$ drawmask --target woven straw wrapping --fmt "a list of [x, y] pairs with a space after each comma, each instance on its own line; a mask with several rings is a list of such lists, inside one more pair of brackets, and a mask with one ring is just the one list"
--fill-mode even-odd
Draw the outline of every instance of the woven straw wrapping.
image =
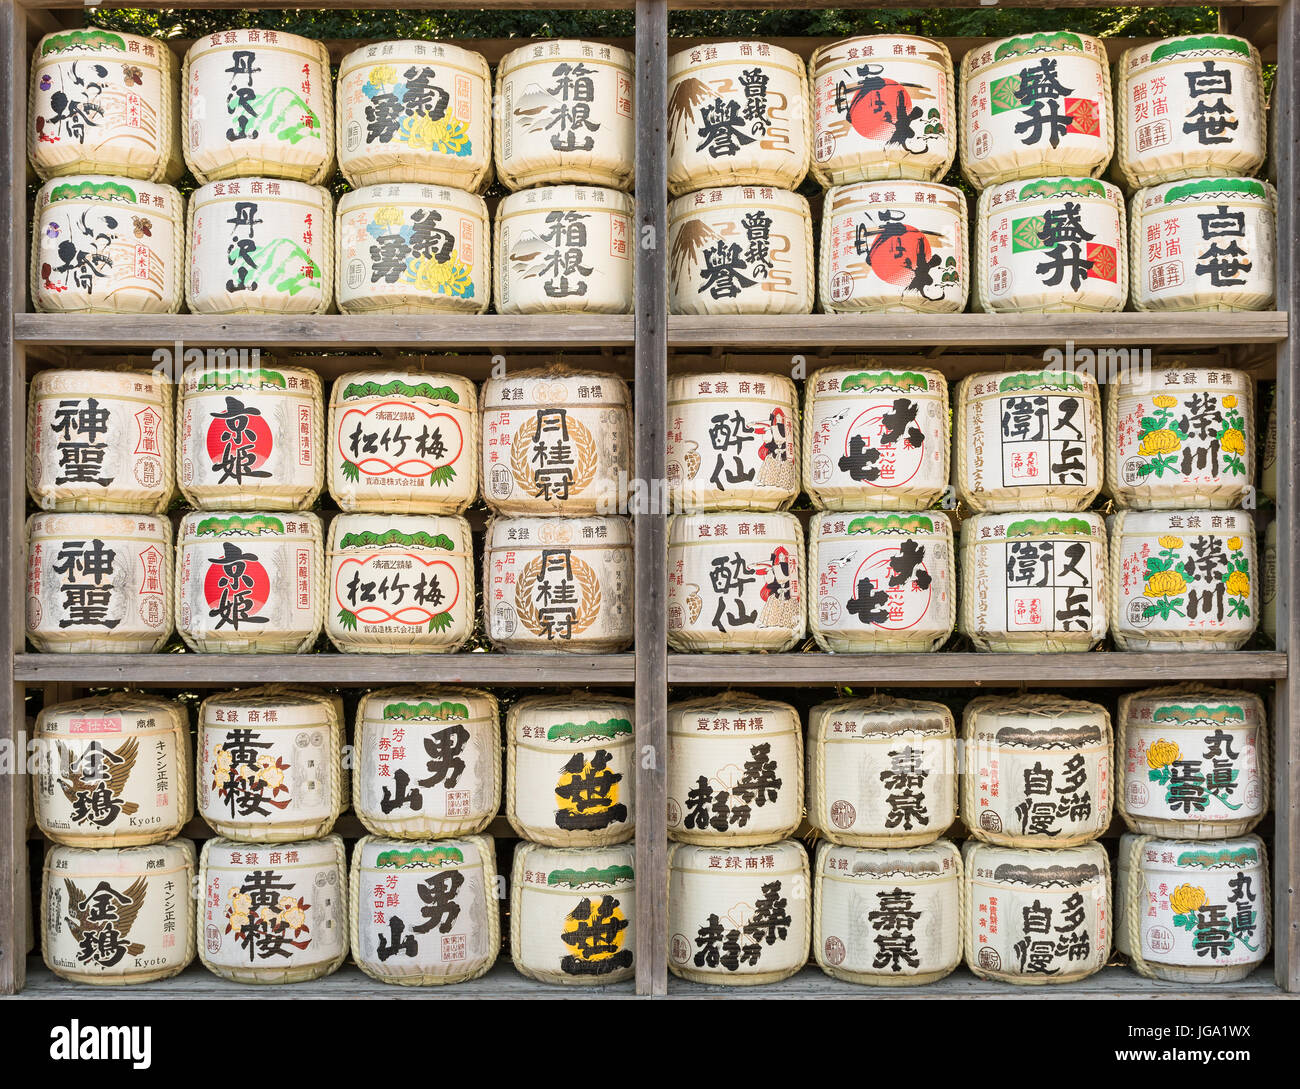
[[1277, 522], [1275, 518], [1267, 524], [1260, 560], [1261, 568], [1260, 588], [1261, 600], [1261, 625], [1265, 633], [1276, 647], [1278, 643], [1278, 561]]

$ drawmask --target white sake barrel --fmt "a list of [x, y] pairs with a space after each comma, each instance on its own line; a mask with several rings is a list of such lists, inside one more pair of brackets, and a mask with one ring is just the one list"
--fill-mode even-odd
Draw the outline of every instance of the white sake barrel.
[[745, 314], [809, 314], [813, 310], [815, 273], [812, 222], [807, 199], [793, 192], [769, 187], [741, 186], [703, 190], [674, 199], [668, 208], [668, 302], [670, 314], [740, 315]]
[[1105, 848], [1099, 842], [1062, 849], [1029, 850], [968, 841], [963, 850], [964, 893], [963, 904], [964, 957], [969, 968], [979, 978], [1024, 985], [1077, 982], [1102, 968], [1109, 958], [1113, 931], [1110, 865]]
[[957, 149], [954, 70], [949, 50], [940, 41], [907, 35], [878, 35], [847, 39], [816, 49], [809, 63], [814, 118], [811, 175], [825, 187], [872, 180], [903, 179], [937, 181], [950, 171]]
[[501, 744], [497, 698], [482, 690], [442, 685], [383, 689], [365, 694], [358, 703], [354, 741], [357, 767], [352, 777], [352, 806], [361, 823], [373, 834], [405, 839], [437, 839], [483, 831], [497, 814], [501, 792]]
[[634, 306], [632, 252], [634, 200], [627, 194], [613, 189], [572, 185], [543, 186], [502, 197], [494, 221], [493, 293], [499, 314], [584, 313], [631, 314]]
[[247, 314], [323, 314], [334, 303], [335, 281], [334, 208], [328, 190], [301, 182], [260, 177], [209, 183], [194, 191], [188, 205], [185, 301], [191, 313], [232, 315]]
[[339, 309], [346, 313], [483, 313], [489, 306], [491, 286], [490, 223], [482, 197], [457, 189], [412, 183], [394, 183], [356, 189], [339, 198], [336, 225], [337, 261], [336, 279]]
[[940, 840], [928, 846], [871, 850], [823, 843], [818, 848], [814, 865], [814, 930], [812, 948], [817, 965], [829, 976], [850, 982], [879, 986], [913, 986], [941, 980], [960, 964], [962, 957], [962, 929], [961, 920], [962, 868], [960, 853], [950, 840]]
[[477, 452], [479, 429], [478, 400], [473, 382], [456, 375], [409, 370], [351, 372], [338, 377], [332, 386], [328, 421], [329, 493], [342, 510], [386, 513], [461, 514], [478, 496]]
[[1132, 304], [1138, 311], [1248, 311], [1273, 309], [1276, 295], [1275, 256], [1276, 192], [1270, 183], [1247, 178], [1215, 178], [1166, 183], [1136, 192], [1130, 207], [1130, 251]]
[[1261, 463], [1259, 485], [1262, 494], [1276, 501], [1278, 493], [1278, 476], [1277, 463], [1278, 441], [1277, 394], [1277, 383], [1265, 384], [1267, 407], [1265, 425], [1261, 446], [1260, 459]]
[[526, 697], [511, 705], [506, 722], [508, 775], [505, 812], [512, 827], [522, 838], [557, 847], [606, 846], [631, 839], [635, 828], [636, 745], [634, 739], [635, 703], [630, 699], [575, 691], [567, 694]]
[[162, 842], [179, 834], [193, 815], [193, 767], [188, 716], [180, 704], [152, 696], [114, 693], [98, 697], [49, 705], [38, 714], [34, 735], [38, 742], [39, 765], [32, 777], [35, 821], [43, 833], [54, 842], [74, 847], [124, 847]]
[[611, 653], [626, 649], [633, 642], [633, 585], [631, 525], [627, 518], [614, 516], [585, 518], [524, 517], [492, 519], [485, 534], [483, 590], [486, 635], [499, 651], [525, 653]]
[[1113, 811], [1112, 755], [1113, 741], [1110, 714], [1099, 704], [1046, 695], [976, 697], [963, 712], [961, 818], [974, 838], [1010, 847], [1069, 847], [1095, 840], [1109, 828]]
[[462, 517], [358, 514], [341, 514], [332, 519], [326, 553], [329, 591], [325, 617], [326, 634], [340, 651], [359, 653], [444, 653], [459, 650], [473, 633], [475, 621], [472, 535], [467, 521]]
[[515, 969], [527, 977], [551, 984], [604, 985], [630, 979], [635, 975], [635, 845], [576, 848], [555, 848], [522, 841], [515, 846], [511, 885], [511, 956]]
[[788, 507], [800, 491], [798, 397], [793, 381], [776, 373], [677, 374], [668, 379], [668, 443], [666, 471], [672, 510], [778, 510]]
[[670, 839], [689, 843], [740, 846], [770, 843], [794, 834], [801, 820], [804, 796], [802, 728], [799, 713], [791, 704], [729, 691], [669, 705], [668, 714], [668, 747], [667, 826]]
[[1257, 441], [1254, 383], [1247, 373], [1235, 370], [1199, 367], [1172, 367], [1127, 374], [1108, 385], [1106, 395], [1107, 442], [1106, 447], [1107, 491], [1126, 509], [1227, 508], [1241, 504], [1254, 483]]
[[27, 636], [41, 653], [105, 653], [146, 654], [159, 650], [172, 634], [174, 614], [170, 569], [172, 560], [171, 524], [165, 516], [94, 513], [48, 513], [31, 516], [27, 522]]
[[109, 511], [160, 514], [170, 505], [175, 493], [175, 471], [173, 385], [164, 378], [141, 370], [41, 370], [32, 377], [27, 408], [27, 486], [32, 499], [45, 511]]
[[1263, 701], [1254, 694], [1187, 684], [1120, 695], [1117, 716], [1117, 755], [1123, 782], [1117, 786], [1117, 808], [1132, 832], [1188, 840], [1223, 839], [1252, 831], [1268, 810], [1271, 778], [1269, 733]]
[[824, 199], [818, 272], [818, 299], [826, 313], [951, 313], [965, 310], [969, 288], [967, 205], [964, 193], [942, 185], [914, 181], [861, 183], [830, 189]]
[[1276, 647], [1278, 640], [1278, 561], [1277, 520], [1273, 519], [1267, 526], [1261, 558], [1261, 621], [1264, 632]]
[[961, 524], [960, 606], [957, 627], [980, 650], [1037, 653], [1090, 650], [1106, 635], [1111, 607], [1108, 594], [1107, 533], [1101, 517], [1091, 513], [1058, 516], [1028, 512], [971, 516]]
[[796, 53], [763, 41], [736, 41], [694, 46], [668, 58], [668, 188], [673, 196], [716, 185], [769, 185], [788, 190], [798, 189], [808, 169], [811, 143], [811, 105], [804, 62]]
[[336, 110], [338, 164], [352, 188], [398, 182], [449, 185], [475, 193], [482, 188], [491, 171], [491, 76], [484, 56], [449, 43], [414, 40], [372, 42], [348, 53], [339, 64]]
[[539, 185], [569, 182], [631, 190], [633, 181], [635, 156], [634, 95], [634, 62], [632, 54], [612, 45], [576, 40], [537, 40], [509, 52], [497, 65], [495, 92], [493, 150], [497, 176], [510, 191]]
[[975, 512], [1008, 512], [1018, 510], [1083, 511], [1098, 497], [1105, 473], [1101, 400], [1098, 383], [1092, 374], [1047, 370], [1039, 372], [1018, 371], [970, 375], [957, 386], [955, 418], [955, 481], [958, 497]]
[[198, 887], [203, 897], [198, 920], [200, 960], [207, 969], [223, 979], [250, 984], [287, 984], [319, 979], [340, 968], [348, 952], [346, 869], [343, 840], [335, 834], [323, 838], [270, 845], [251, 845], [219, 837], [206, 841], [201, 854]]
[[96, 314], [176, 314], [181, 307], [185, 248], [184, 204], [177, 190], [168, 185], [96, 175], [82, 175], [52, 179], [39, 189], [35, 201], [29, 282], [32, 303], [37, 312]]
[[878, 695], [867, 698], [838, 699], [814, 706], [809, 713], [807, 751], [807, 820], [820, 836], [832, 842], [857, 847], [906, 847], [932, 843], [954, 823], [957, 811], [957, 762], [953, 713], [943, 704]]
[[484, 975], [496, 961], [500, 944], [500, 916], [497, 902], [495, 850], [491, 837], [475, 835], [457, 839], [416, 843], [366, 835], [353, 848], [349, 888], [352, 959], [364, 973], [385, 983], [424, 986], [460, 983]]
[[482, 391], [482, 472], [484, 502], [497, 514], [521, 515], [538, 514], [593, 515], [620, 510], [620, 491], [626, 493], [632, 469], [632, 405], [627, 383], [615, 375], [554, 366], [523, 370], [504, 377], [486, 379]]
[[804, 640], [807, 631], [803, 531], [797, 517], [781, 512], [678, 515], [670, 520], [668, 550], [668, 642], [672, 649], [691, 652], [788, 651]]
[[179, 528], [176, 556], [177, 629], [191, 650], [210, 653], [301, 653], [311, 649], [321, 631], [324, 618], [326, 587], [320, 519], [312, 513], [284, 514], [257, 512], [227, 514], [196, 511], [185, 515]]
[[1110, 183], [1090, 178], [1052, 178], [1012, 182], [985, 190], [979, 197], [975, 235], [973, 308], [984, 312], [1038, 314], [1123, 311], [1129, 295], [1128, 238], [1125, 228], [1125, 205], [1119, 189]]
[[41, 953], [46, 967], [57, 976], [73, 982], [102, 985], [149, 983], [176, 975], [189, 965], [195, 954], [193, 887], [196, 869], [194, 844], [180, 837], [156, 845], [94, 850], [52, 845], [45, 853], [40, 906]]
[[341, 756], [344, 732], [342, 698], [306, 688], [272, 685], [227, 692], [207, 697], [199, 707], [197, 733], [198, 813], [218, 834], [238, 841], [265, 844], [327, 836], [350, 795]]
[[1109, 587], [1112, 634], [1118, 649], [1162, 651], [1239, 650], [1253, 635], [1259, 619], [1256, 541], [1251, 511], [1121, 511], [1112, 518]]
[[1064, 31], [1036, 33], [994, 41], [969, 49], [961, 64], [961, 170], [978, 192], [1006, 181], [1064, 173], [1074, 176], [1098, 176], [1110, 162], [1115, 143], [1111, 85], [1105, 44], [1096, 37]]
[[324, 459], [321, 448], [324, 409], [321, 379], [315, 370], [289, 367], [263, 367], [246, 370], [196, 364], [185, 369], [180, 392], [178, 432], [180, 490], [188, 503], [205, 510], [305, 510], [315, 504], [324, 483]]
[[328, 179], [334, 168], [334, 100], [328, 50], [323, 43], [278, 30], [244, 29], [212, 33], [198, 39], [187, 51], [182, 70], [183, 148], [186, 165], [200, 183], [261, 175], [320, 184]]
[[1244, 38], [1215, 33], [1171, 38], [1124, 51], [1116, 68], [1116, 168], [1131, 189], [1178, 179], [1219, 175], [1254, 175], [1263, 164], [1267, 149], [1262, 67], [1259, 51]]
[[833, 367], [812, 372], [806, 383], [802, 437], [802, 484], [817, 510], [926, 509], [943, 496], [949, 477], [950, 418], [947, 382], [941, 373], [923, 368], [903, 371]]
[[173, 181], [182, 173], [178, 113], [178, 69], [164, 41], [95, 28], [65, 30], [45, 35], [36, 45], [31, 70], [27, 149], [32, 166], [42, 180], [70, 174], [96, 173], [155, 181]]

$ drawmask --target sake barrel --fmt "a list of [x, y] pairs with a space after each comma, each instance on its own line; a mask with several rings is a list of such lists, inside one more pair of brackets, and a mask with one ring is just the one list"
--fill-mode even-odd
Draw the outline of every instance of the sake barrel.
[[338, 308], [345, 313], [483, 313], [488, 308], [491, 288], [489, 219], [483, 198], [457, 189], [412, 183], [393, 183], [356, 189], [340, 197], [336, 219]]
[[669, 846], [668, 926], [669, 930], [669, 968], [675, 976], [699, 983], [744, 986], [778, 982], [797, 973], [807, 963], [812, 926], [809, 860], [803, 845], [792, 838], [751, 847], [707, 846], [678, 843]]
[[743, 513], [678, 515], [670, 520], [668, 551], [668, 643], [672, 649], [691, 652], [789, 651], [806, 638], [806, 623], [803, 531], [798, 519], [788, 513]]
[[574, 985], [604, 985], [631, 979], [635, 973], [635, 845], [557, 848], [521, 841], [515, 846], [511, 886], [511, 954], [514, 967], [523, 975], [546, 983]]
[[1278, 559], [1277, 522], [1275, 518], [1267, 526], [1261, 558], [1261, 619], [1264, 632], [1276, 647], [1278, 640]]
[[402, 839], [437, 839], [483, 831], [497, 814], [501, 792], [501, 742], [497, 699], [484, 690], [439, 685], [382, 689], [362, 695], [357, 708], [355, 735], [356, 771], [352, 778], [352, 801], [354, 812], [369, 832]]
[[1090, 513], [1057, 516], [1028, 512], [995, 515], [976, 515], [961, 524], [961, 596], [957, 627], [980, 650], [1039, 653], [1090, 650], [1105, 636], [1114, 607], [1108, 594], [1107, 535], [1100, 516]]
[[353, 848], [349, 889], [352, 957], [364, 973], [382, 982], [414, 986], [453, 984], [477, 978], [492, 968], [501, 945], [494, 844], [490, 836], [475, 836], [419, 843], [366, 835]]
[[475, 623], [472, 538], [468, 522], [462, 517], [358, 514], [342, 514], [332, 520], [327, 549], [329, 597], [325, 619], [326, 634], [340, 651], [359, 653], [444, 653], [458, 650], [473, 633]]
[[956, 470], [954, 476], [958, 497], [975, 512], [1007, 512], [1028, 508], [1047, 511], [1082, 511], [1088, 508], [1100, 493], [1104, 474], [1104, 455], [1101, 400], [1097, 382], [1091, 373], [1049, 369], [1038, 372], [1018, 371], [969, 375], [957, 387], [955, 421]]
[[968, 967], [979, 978], [1024, 985], [1075, 983], [1101, 969], [1109, 958], [1112, 937], [1110, 867], [1105, 848], [1099, 842], [1061, 849], [1029, 850], [968, 841], [963, 850], [963, 910], [964, 954]]
[[211, 33], [199, 39], [187, 50], [181, 74], [185, 163], [200, 183], [241, 177], [266, 176], [319, 184], [327, 181], [334, 167], [334, 108], [328, 50], [323, 43], [277, 30], [245, 29]]
[[1266, 385], [1267, 393], [1266, 397], [1267, 405], [1264, 433], [1260, 445], [1260, 471], [1259, 488], [1262, 494], [1276, 501], [1278, 490], [1277, 467], [1278, 436], [1277, 399], [1277, 387], [1275, 383]]
[[668, 211], [669, 314], [810, 314], [813, 308], [815, 275], [812, 222], [807, 199], [795, 193], [770, 187], [740, 186], [697, 191], [671, 201]]
[[1220, 175], [1252, 175], [1263, 165], [1267, 149], [1262, 69], [1259, 51], [1244, 38], [1215, 33], [1168, 38], [1148, 45], [1125, 50], [1116, 70], [1116, 168], [1131, 189], [1179, 179]]
[[264, 845], [327, 836], [350, 795], [341, 757], [344, 732], [342, 698], [313, 689], [274, 685], [221, 693], [205, 698], [198, 711], [198, 813], [221, 837]]
[[163, 842], [179, 834], [193, 814], [193, 768], [188, 715], [178, 703], [146, 695], [116, 693], [47, 706], [38, 714], [35, 730], [39, 763], [32, 778], [35, 819], [40, 830], [54, 842], [75, 847], [125, 847]]
[[565, 694], [525, 697], [511, 705], [506, 722], [508, 776], [505, 814], [517, 834], [526, 839], [556, 847], [604, 846], [629, 840], [634, 835], [636, 770], [635, 705], [632, 699], [576, 691]]
[[923, 368], [902, 370], [831, 367], [812, 372], [806, 382], [802, 436], [802, 485], [818, 510], [926, 509], [944, 495], [949, 477], [950, 420], [947, 382], [941, 373]]
[[345, 848], [339, 835], [329, 835], [323, 838], [268, 845], [251, 845], [219, 837], [206, 841], [201, 854], [198, 886], [203, 898], [199, 911], [199, 958], [207, 969], [223, 979], [250, 984], [285, 984], [314, 980], [331, 974], [341, 966], [348, 952]]
[[978, 201], [974, 264], [974, 309], [987, 312], [1035, 314], [1120, 311], [1124, 308], [1129, 292], [1128, 242], [1123, 199], [1117, 187], [1097, 179], [1055, 177], [1005, 183], [983, 191]]
[[1189, 840], [1222, 839], [1253, 831], [1269, 808], [1271, 766], [1267, 720], [1262, 699], [1250, 693], [1186, 684], [1121, 695], [1117, 715], [1117, 754], [1123, 781], [1116, 793], [1119, 813], [1133, 832]]
[[191, 840], [180, 838], [153, 845], [95, 850], [53, 845], [46, 850], [42, 876], [40, 923], [41, 951], [45, 966], [59, 978], [79, 983], [113, 985], [148, 983], [174, 976], [188, 966], [195, 956], [194, 910], [192, 902], [196, 852]]
[[1135, 193], [1130, 210], [1130, 248], [1132, 304], [1138, 311], [1245, 311], [1273, 309], [1276, 292], [1274, 241], [1276, 226], [1276, 192], [1269, 183], [1247, 178], [1209, 178], [1161, 184]]
[[1238, 650], [1252, 637], [1258, 621], [1257, 557], [1254, 526], [1250, 511], [1122, 511], [1112, 518], [1109, 591], [1112, 634], [1118, 649], [1159, 651]]
[[340, 169], [352, 188], [398, 182], [447, 185], [475, 193], [485, 185], [491, 170], [491, 76], [484, 56], [449, 43], [413, 40], [372, 42], [350, 52], [340, 61], [337, 88], [337, 150]]
[[494, 294], [499, 314], [585, 313], [632, 314], [634, 305], [632, 255], [634, 200], [627, 194], [614, 189], [572, 185], [542, 186], [501, 198], [494, 222]]
[[461, 514], [478, 496], [477, 450], [479, 439], [478, 401], [474, 383], [458, 375], [397, 369], [345, 373], [332, 386], [328, 421], [329, 493], [342, 510], [386, 513]]
[[905, 35], [878, 35], [847, 39], [816, 49], [809, 63], [814, 118], [811, 174], [825, 187], [872, 180], [905, 179], [937, 181], [949, 172], [957, 149], [954, 69], [949, 51], [940, 41]]
[[115, 511], [159, 515], [169, 506], [175, 493], [173, 386], [162, 376], [140, 370], [41, 370], [32, 377], [27, 407], [27, 486], [32, 499], [45, 511]]
[[159, 650], [173, 632], [173, 594], [169, 573], [172, 559], [171, 524], [164, 516], [97, 513], [42, 513], [27, 520], [27, 637], [41, 653], [101, 653], [146, 654]]
[[671, 704], [668, 710], [668, 748], [667, 825], [669, 838], [686, 843], [743, 846], [769, 843], [794, 834], [801, 821], [804, 794], [802, 730], [799, 713], [791, 704], [731, 691]]
[[1106, 457], [1107, 490], [1117, 502], [1128, 508], [1227, 508], [1242, 504], [1255, 479], [1256, 426], [1254, 385], [1248, 374], [1235, 370], [1199, 367], [1173, 367], [1127, 373], [1108, 385], [1106, 397], [1107, 432]]
[[776, 510], [788, 507], [800, 491], [798, 397], [793, 381], [782, 375], [766, 373], [675, 374], [668, 379], [668, 443], [666, 471], [671, 507], [675, 510]]
[[615, 46], [586, 41], [557, 39], [531, 42], [508, 53], [497, 65], [495, 92], [493, 150], [497, 176], [510, 191], [539, 185], [569, 182], [631, 190], [635, 163], [634, 66], [632, 54]]
[[814, 929], [812, 947], [817, 965], [829, 976], [849, 982], [890, 987], [919, 985], [941, 980], [960, 964], [962, 957], [961, 897], [962, 885], [961, 855], [951, 841], [942, 839], [930, 845], [911, 848], [863, 849], [824, 842], [818, 846], [814, 867]]
[[1062, 31], [1033, 33], [990, 42], [967, 51], [961, 64], [961, 170], [972, 186], [980, 191], [1007, 181], [1065, 173], [1078, 177], [1099, 175], [1109, 164], [1115, 144], [1111, 87], [1105, 43], [1088, 35]]
[[767, 185], [790, 190], [797, 189], [808, 171], [811, 141], [811, 106], [804, 63], [797, 54], [764, 41], [735, 41], [698, 46], [678, 52], [668, 59], [668, 188], [672, 196], [715, 185]]
[[164, 41], [95, 28], [65, 30], [45, 35], [36, 46], [31, 71], [27, 142], [28, 156], [36, 173], [44, 180], [57, 176], [89, 173], [156, 181], [173, 181], [182, 173], [178, 117], [178, 71]]
[[300, 182], [259, 177], [210, 183], [196, 190], [189, 199], [185, 299], [191, 313], [220, 314], [324, 314], [333, 305], [335, 288], [335, 245], [333, 201], [326, 189]]
[[185, 242], [182, 198], [172, 186], [97, 175], [81, 175], [51, 179], [36, 193], [29, 284], [33, 307], [37, 312], [96, 314], [176, 314], [181, 307]]
[[614, 516], [585, 518], [520, 517], [492, 519], [486, 532], [483, 585], [485, 622], [488, 638], [498, 650], [507, 652], [576, 653], [614, 653], [633, 644], [633, 584], [631, 526], [627, 518]]
[[185, 369], [181, 385], [179, 410], [180, 484], [185, 501], [203, 510], [302, 510], [313, 506], [324, 482], [324, 459], [320, 448], [324, 411], [321, 379], [313, 369], [287, 367], [230, 368], [219, 364], [196, 364]]

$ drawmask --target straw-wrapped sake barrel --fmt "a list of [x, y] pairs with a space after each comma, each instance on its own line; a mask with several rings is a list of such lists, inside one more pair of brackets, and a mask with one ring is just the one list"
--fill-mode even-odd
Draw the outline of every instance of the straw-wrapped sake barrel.
[[569, 182], [631, 190], [635, 164], [634, 85], [634, 58], [629, 52], [608, 44], [562, 39], [531, 42], [507, 54], [496, 67], [493, 150], [497, 176], [508, 189], [517, 190], [539, 185]]
[[484, 56], [449, 43], [414, 40], [372, 42], [350, 52], [340, 61], [336, 99], [337, 151], [340, 170], [353, 188], [395, 182], [411, 182], [453, 186], [473, 193], [482, 188], [491, 171], [491, 76]]
[[43, 513], [27, 519], [27, 636], [42, 653], [104, 653], [147, 654], [158, 650], [173, 633], [174, 601], [169, 571], [172, 563], [171, 523], [163, 516], [96, 513]]
[[950, 171], [957, 149], [954, 70], [948, 47], [932, 39], [903, 35], [880, 35], [847, 39], [816, 49], [809, 64], [814, 119], [811, 174], [825, 187], [870, 180], [903, 179], [937, 181]]
[[378, 690], [365, 694], [358, 703], [354, 741], [356, 765], [352, 780], [352, 805], [357, 816], [370, 833], [404, 839], [437, 839], [483, 831], [497, 813], [501, 792], [500, 728], [497, 699], [486, 691], [450, 686], [421, 686]]
[[555, 848], [522, 841], [515, 846], [511, 886], [511, 954], [514, 967], [523, 975], [547, 983], [573, 985], [603, 985], [631, 979], [635, 973], [635, 845], [576, 848]]
[[250, 984], [289, 984], [317, 979], [335, 972], [342, 964], [348, 952], [346, 869], [343, 840], [335, 834], [323, 838], [268, 845], [247, 844], [217, 837], [206, 842], [201, 853], [199, 874], [198, 953], [203, 966], [223, 979]]
[[797, 189], [808, 171], [811, 141], [811, 106], [804, 63], [796, 53], [763, 41], [737, 41], [695, 46], [672, 55], [668, 67], [668, 188], [672, 196], [715, 185], [768, 185], [791, 190]]
[[109, 695], [50, 705], [38, 714], [34, 734], [38, 744], [39, 764], [32, 777], [35, 820], [42, 832], [54, 842], [75, 847], [123, 847], [159, 843], [178, 835], [193, 814], [193, 768], [188, 716], [179, 704], [152, 696], [115, 693]]
[[1270, 521], [1266, 529], [1261, 557], [1261, 622], [1264, 632], [1276, 647], [1278, 639], [1278, 563], [1277, 519]]
[[184, 203], [177, 190], [168, 185], [96, 175], [79, 175], [52, 179], [42, 186], [35, 198], [29, 280], [32, 303], [37, 312], [96, 314], [174, 314], [180, 310], [184, 277], [185, 238]]
[[353, 848], [349, 889], [352, 958], [365, 974], [386, 983], [414, 986], [454, 984], [484, 975], [496, 961], [500, 944], [500, 916], [497, 901], [495, 849], [491, 837], [475, 835], [456, 839], [417, 843], [366, 835]]
[[41, 954], [47, 968], [57, 976], [72, 982], [105, 985], [148, 983], [174, 976], [190, 964], [195, 954], [193, 887], [196, 869], [194, 844], [180, 837], [155, 845], [94, 850], [53, 845], [45, 852], [40, 909]]
[[328, 51], [324, 43], [276, 30], [244, 29], [212, 33], [197, 40], [186, 53], [181, 78], [183, 148], [186, 165], [200, 182], [261, 175], [320, 184], [328, 179], [334, 167], [334, 100]]
[[817, 965], [829, 976], [850, 982], [879, 986], [915, 986], [941, 980], [960, 964], [962, 957], [962, 865], [959, 850], [947, 839], [927, 846], [870, 850], [824, 843], [818, 847], [814, 865], [814, 928], [812, 948]]

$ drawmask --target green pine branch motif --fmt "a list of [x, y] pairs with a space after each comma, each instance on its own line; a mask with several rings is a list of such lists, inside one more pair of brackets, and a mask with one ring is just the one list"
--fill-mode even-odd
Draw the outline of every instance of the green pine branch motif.
[[344, 389], [343, 400], [374, 397], [401, 396], [438, 401], [445, 401], [455, 405], [460, 403], [459, 395], [450, 386], [435, 386], [431, 383], [425, 382], [412, 384], [398, 379], [394, 379], [386, 383], [381, 384], [370, 380], [351, 383]]
[[424, 531], [406, 533], [396, 529], [391, 529], [382, 533], [367, 531], [345, 534], [339, 542], [340, 549], [398, 546], [410, 548], [425, 548], [451, 551], [455, 551], [455, 544], [447, 534], [430, 534]]

